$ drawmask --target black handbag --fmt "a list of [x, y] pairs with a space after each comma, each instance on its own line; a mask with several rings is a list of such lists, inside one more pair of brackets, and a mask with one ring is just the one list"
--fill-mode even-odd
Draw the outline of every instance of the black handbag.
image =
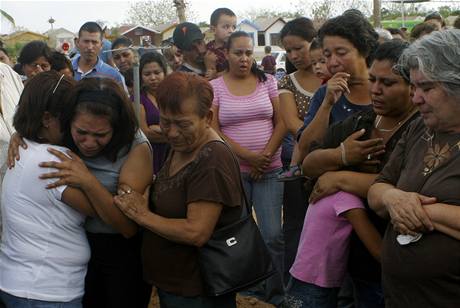
[[[210, 239], [199, 251], [199, 263], [204, 286], [205, 293], [210, 296], [218, 296], [229, 293], [240, 291], [266, 279], [276, 273], [271, 257], [252, 214], [244, 189], [241, 177], [240, 184], [244, 199], [244, 206], [247, 215], [243, 218], [229, 225], [220, 228], [214, 231]], [[233, 156], [236, 163], [238, 165], [236, 158]]]

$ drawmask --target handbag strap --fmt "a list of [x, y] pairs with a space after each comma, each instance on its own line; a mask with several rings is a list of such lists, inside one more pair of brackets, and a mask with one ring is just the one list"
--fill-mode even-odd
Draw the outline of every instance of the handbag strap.
[[243, 206], [245, 207], [248, 215], [252, 214], [251, 213], [251, 211], [247, 197], [244, 187], [241, 173], [240, 171], [239, 162], [235, 154], [232, 150], [231, 148], [225, 141], [221, 140], [214, 140], [209, 142], [219, 142], [224, 144], [227, 148], [231, 154], [234, 162], [238, 169], [240, 186], [241, 191], [243, 196], [244, 202]]

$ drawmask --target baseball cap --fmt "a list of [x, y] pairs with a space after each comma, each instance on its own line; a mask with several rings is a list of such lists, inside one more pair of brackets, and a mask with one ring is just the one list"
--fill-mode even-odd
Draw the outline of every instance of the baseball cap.
[[173, 33], [173, 42], [179, 49], [184, 50], [190, 50], [194, 41], [203, 39], [203, 35], [199, 27], [192, 23], [188, 22], [184, 22], [176, 26], [176, 27]]

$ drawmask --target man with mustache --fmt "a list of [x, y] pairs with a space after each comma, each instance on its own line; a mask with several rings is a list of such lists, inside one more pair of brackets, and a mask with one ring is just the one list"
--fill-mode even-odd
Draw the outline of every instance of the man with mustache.
[[74, 72], [74, 79], [78, 81], [83, 78], [88, 77], [106, 77], [115, 79], [122, 87], [126, 89], [124, 78], [115, 68], [103, 62], [101, 58], [98, 55], [102, 48], [103, 30], [96, 22], [85, 22], [80, 29], [78, 33], [78, 39], [76, 40], [76, 44], [79, 50], [80, 54], [74, 57], [72, 61], [72, 65]]

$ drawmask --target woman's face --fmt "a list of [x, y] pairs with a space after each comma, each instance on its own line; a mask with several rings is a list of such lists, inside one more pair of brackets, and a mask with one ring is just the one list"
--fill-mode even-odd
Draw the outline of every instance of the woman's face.
[[311, 68], [311, 62], [309, 50], [311, 43], [299, 36], [293, 35], [288, 35], [283, 38], [282, 43], [285, 48], [287, 57], [291, 63], [295, 66], [297, 70], [307, 70]]
[[78, 112], [71, 123], [71, 134], [74, 142], [81, 154], [87, 157], [93, 157], [98, 155], [112, 139], [113, 129], [108, 116], [101, 116], [92, 114], [88, 112]]
[[339, 72], [345, 72], [351, 75], [351, 76], [355, 75], [360, 71], [362, 67], [366, 67], [366, 60], [359, 52], [354, 46], [351, 42], [346, 39], [339, 36], [325, 36], [323, 40], [323, 53], [327, 60], [327, 65], [329, 72], [333, 75]]
[[380, 115], [399, 118], [409, 110], [412, 106], [410, 95], [410, 86], [401, 76], [394, 73], [393, 69], [394, 63], [388, 60], [374, 60], [369, 71], [370, 92], [375, 113]]
[[25, 75], [28, 79], [31, 78], [37, 74], [44, 71], [49, 71], [51, 68], [51, 66], [47, 59], [43, 56], [38, 57], [36, 60], [29, 64], [24, 64], [22, 67], [23, 71]]
[[238, 76], [248, 76], [251, 72], [251, 68], [253, 64], [254, 60], [253, 53], [253, 44], [251, 38], [247, 37], [238, 37], [232, 39], [230, 48], [226, 54], [229, 66], [229, 71]]
[[[113, 54], [113, 58], [114, 62], [118, 69], [122, 72], [124, 72], [132, 68], [134, 61], [134, 55], [132, 51], [130, 50], [122, 50], [120, 51], [114, 51]], [[126, 46], [120, 46], [117, 48], [124, 48], [128, 46]]]
[[152, 91], [156, 91], [157, 88], [160, 82], [163, 81], [164, 77], [165, 77], [165, 73], [160, 65], [156, 62], [150, 62], [145, 65], [142, 69], [142, 83], [147, 89], [148, 90]]
[[437, 131], [449, 131], [453, 128], [458, 129], [458, 116], [460, 113], [460, 102], [458, 98], [448, 95], [445, 90], [439, 82], [429, 80], [423, 73], [416, 69], [410, 69], [410, 80], [414, 87], [412, 101], [418, 108], [425, 124], [427, 127]]
[[196, 98], [192, 97], [187, 99], [182, 103], [181, 112], [177, 114], [172, 113], [168, 110], [161, 110], [160, 115], [160, 126], [165, 137], [167, 138], [168, 142], [174, 151], [190, 153], [202, 145], [205, 135], [206, 130], [210, 128], [210, 117], [200, 118], [197, 112], [197, 105], [198, 103]]

